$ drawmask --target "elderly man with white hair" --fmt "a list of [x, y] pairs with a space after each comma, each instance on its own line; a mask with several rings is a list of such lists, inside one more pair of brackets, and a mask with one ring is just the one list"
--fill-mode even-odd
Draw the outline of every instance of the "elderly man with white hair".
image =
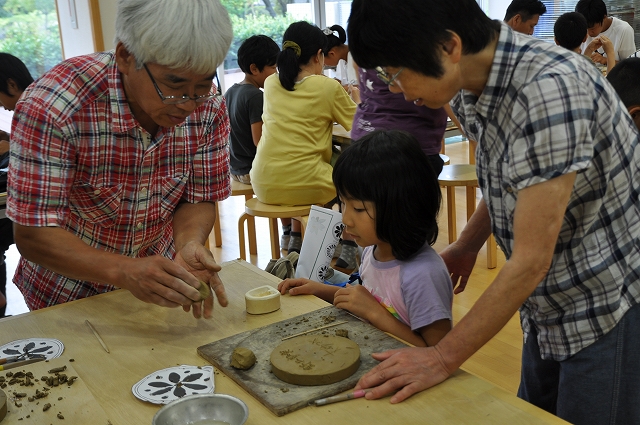
[[204, 244], [215, 221], [215, 203], [230, 195], [228, 149], [229, 124], [224, 99], [216, 94], [213, 79], [231, 44], [232, 30], [228, 14], [218, 0], [119, 0], [116, 22], [116, 50], [72, 58], [54, 67], [26, 90], [16, 108], [13, 122], [7, 216], [14, 221], [15, 240], [22, 255], [14, 280], [33, 310], [121, 288], [127, 289], [140, 300], [168, 307], [181, 306], [198, 318], [212, 316], [213, 294], [202, 300], [198, 289], [202, 282], [213, 289], [220, 305], [227, 305], [224, 288], [217, 274], [220, 268]]

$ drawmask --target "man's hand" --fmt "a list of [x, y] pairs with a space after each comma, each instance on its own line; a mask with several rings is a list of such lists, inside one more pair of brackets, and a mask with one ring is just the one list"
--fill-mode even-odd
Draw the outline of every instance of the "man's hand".
[[181, 266], [168, 259], [161, 256], [129, 259], [122, 266], [122, 273], [125, 278], [116, 285], [120, 287], [129, 290], [135, 297], [143, 301], [166, 307], [175, 307], [189, 305], [199, 299], [199, 293], [195, 288], [198, 284], [198, 280]]
[[[201, 281], [211, 286], [212, 294], [204, 300], [197, 298], [193, 304], [193, 314], [195, 318], [199, 318], [203, 316], [208, 319], [212, 317], [213, 305], [213, 292], [222, 308], [228, 305], [228, 301], [224, 287], [218, 275], [221, 268], [215, 260], [211, 252], [202, 245], [196, 242], [188, 242], [176, 255], [175, 262], [186, 269], [199, 283], [191, 285], [197, 289]], [[183, 304], [183, 308], [187, 313], [190, 309], [191, 303]]]
[[468, 250], [457, 241], [456, 241], [446, 247], [440, 254], [446, 265], [450, 274], [454, 291], [454, 295], [463, 292], [466, 287], [467, 282], [475, 264], [478, 253], [477, 252]]
[[383, 353], [373, 353], [373, 358], [382, 362], [367, 373], [360, 380], [354, 389], [371, 389], [365, 396], [368, 399], [378, 399], [398, 390], [396, 394], [391, 397], [390, 403], [399, 403], [416, 393], [439, 384], [449, 377], [453, 371], [447, 371], [442, 358], [436, 347], [405, 348], [387, 351]]

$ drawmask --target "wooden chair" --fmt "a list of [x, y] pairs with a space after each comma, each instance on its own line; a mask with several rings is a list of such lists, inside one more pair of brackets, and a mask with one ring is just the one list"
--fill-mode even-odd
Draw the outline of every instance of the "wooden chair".
[[264, 217], [269, 219], [272, 259], [280, 258], [281, 254], [278, 227], [278, 218], [290, 218], [295, 219], [301, 222], [303, 234], [306, 227], [311, 206], [310, 205], [300, 206], [280, 206], [261, 203], [257, 198], [250, 198], [245, 203], [245, 213], [239, 218], [238, 225], [239, 241], [240, 257], [246, 261], [244, 222], [255, 217]]
[[[244, 184], [232, 179], [231, 182], [231, 196], [245, 196], [245, 202], [253, 197], [254, 194], [252, 186]], [[254, 255], [257, 254], [256, 232], [255, 225], [255, 221], [254, 217], [247, 217], [247, 225], [249, 237], [249, 248], [250, 254]], [[219, 206], [216, 204], [216, 216], [213, 231], [216, 244], [216, 247], [222, 247], [222, 240], [220, 223]]]
[[[441, 186], [446, 188], [448, 220], [448, 229], [449, 243], [454, 242], [457, 238], [455, 195], [455, 187], [466, 187], [467, 220], [469, 220], [476, 208], [476, 190], [478, 183], [475, 167], [473, 164], [457, 164], [455, 165], [445, 165], [438, 179]], [[487, 267], [491, 269], [497, 267], [497, 245], [492, 234], [487, 241]]]

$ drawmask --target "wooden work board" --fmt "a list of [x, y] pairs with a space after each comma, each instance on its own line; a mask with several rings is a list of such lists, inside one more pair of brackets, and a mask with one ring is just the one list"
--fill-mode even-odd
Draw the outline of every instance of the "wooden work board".
[[[340, 393], [354, 387], [358, 380], [378, 362], [371, 357], [372, 353], [408, 346], [407, 345], [359, 319], [343, 310], [331, 306], [229, 337], [198, 347], [198, 354], [210, 362], [258, 400], [276, 415], [281, 416], [307, 406], [315, 400]], [[346, 321], [347, 323], [311, 332], [306, 335], [335, 335], [336, 330], [347, 330], [349, 339], [357, 343], [361, 352], [361, 366], [352, 376], [334, 384], [318, 386], [302, 386], [290, 384], [280, 380], [271, 372], [270, 357], [272, 351], [281, 343], [283, 338], [327, 325], [334, 316], [336, 322]], [[248, 348], [255, 353], [257, 360], [255, 365], [246, 371], [236, 369], [230, 366], [232, 351], [238, 347]]]

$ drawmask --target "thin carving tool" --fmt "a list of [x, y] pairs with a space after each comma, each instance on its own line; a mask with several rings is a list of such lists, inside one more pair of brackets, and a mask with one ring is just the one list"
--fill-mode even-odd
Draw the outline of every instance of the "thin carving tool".
[[103, 348], [107, 353], [111, 353], [110, 352], [107, 346], [96, 330], [91, 323], [87, 320], [84, 321], [97, 339]]
[[347, 321], [339, 321], [341, 322], [337, 322], [327, 325], [312, 329], [296, 334], [281, 338], [283, 339], [281, 340], [285, 340], [312, 332], [340, 325], [347, 323], [349, 322]]

